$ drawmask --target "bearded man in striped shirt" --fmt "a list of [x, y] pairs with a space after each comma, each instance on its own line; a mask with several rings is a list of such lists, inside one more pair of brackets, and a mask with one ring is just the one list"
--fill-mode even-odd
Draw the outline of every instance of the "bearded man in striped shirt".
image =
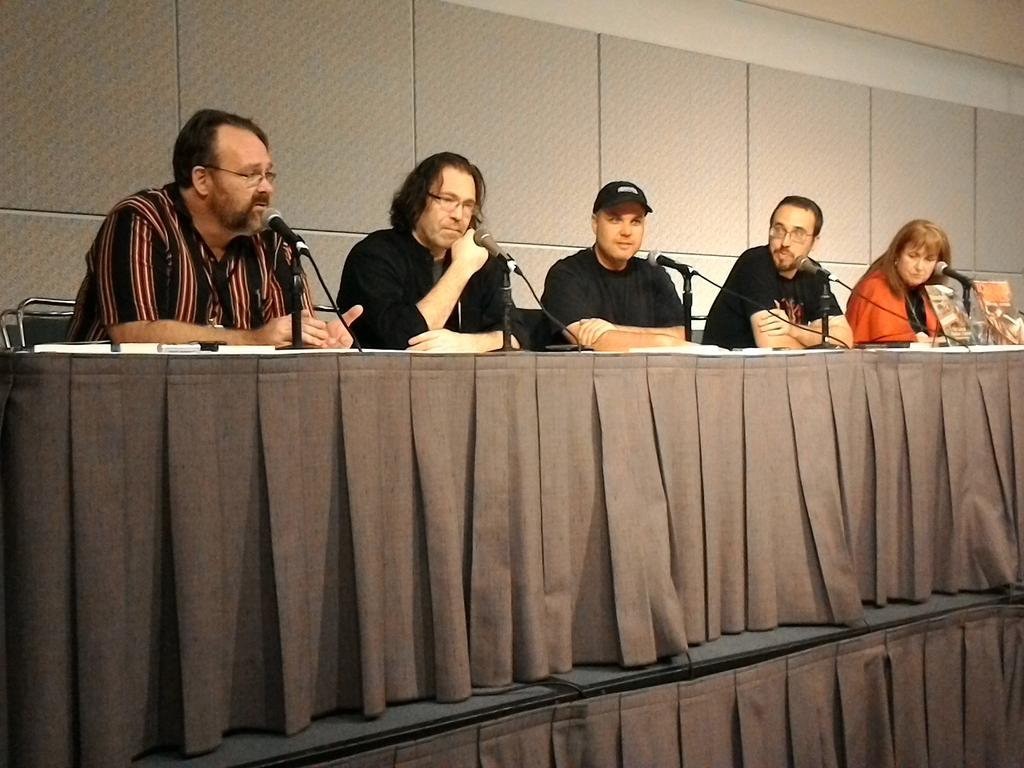
[[[205, 109], [193, 115], [178, 134], [173, 153], [174, 182], [157, 189], [144, 190], [118, 203], [106, 218], [87, 255], [87, 273], [78, 293], [69, 341], [155, 342], [172, 343], [197, 342], [284, 346], [291, 343], [291, 265], [296, 253], [278, 234], [263, 230], [262, 215], [271, 203], [276, 177], [266, 135], [253, 121], [226, 112]], [[348, 348], [352, 338], [337, 319], [329, 324], [315, 318], [307, 284], [303, 293], [302, 337], [304, 346]], [[362, 309], [356, 305], [344, 315], [347, 323], [357, 318]]]

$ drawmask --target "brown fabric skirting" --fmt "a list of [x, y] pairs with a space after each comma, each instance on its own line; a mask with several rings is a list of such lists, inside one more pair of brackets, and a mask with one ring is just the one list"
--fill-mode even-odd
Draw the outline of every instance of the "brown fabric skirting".
[[[0, 747], [16, 766], [126, 766], [133, 755], [157, 746], [177, 746], [188, 754], [214, 749], [227, 729], [259, 727], [294, 734], [320, 713], [355, 707], [375, 716], [391, 703], [423, 698], [464, 700], [475, 687], [534, 681], [583, 663], [644, 665], [729, 633], [793, 623], [853, 623], [862, 615], [861, 604], [1009, 584], [1021, 573], [1020, 503], [1024, 495], [1024, 354], [1003, 351], [983, 354], [851, 353], [830, 355], [702, 358], [668, 355], [335, 355], [228, 357], [0, 355], [0, 652]], [[559, 740], [577, 739], [577, 714], [546, 727]], [[504, 736], [494, 733], [493, 755], [505, 754]], [[749, 718], [766, 718], [754, 704], [741, 703]], [[758, 690], [774, 682], [743, 681]]]

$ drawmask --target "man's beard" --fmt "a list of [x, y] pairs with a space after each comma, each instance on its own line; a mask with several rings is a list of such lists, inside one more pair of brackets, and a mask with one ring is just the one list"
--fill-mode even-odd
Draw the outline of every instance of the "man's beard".
[[776, 269], [781, 272], [788, 271], [795, 268], [796, 261], [796, 257], [790, 250], [783, 254], [781, 246], [777, 251], [772, 254]]
[[261, 194], [253, 196], [243, 208], [234, 208], [227, 204], [226, 198], [221, 198], [217, 195], [211, 196], [211, 209], [221, 226], [225, 229], [237, 235], [252, 235], [259, 231], [263, 228], [262, 218], [254, 209], [257, 204], [269, 205], [269, 197]]

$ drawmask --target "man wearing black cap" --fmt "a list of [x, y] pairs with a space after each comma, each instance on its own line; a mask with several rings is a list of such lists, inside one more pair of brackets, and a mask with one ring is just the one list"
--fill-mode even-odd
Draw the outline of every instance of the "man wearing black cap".
[[[616, 181], [605, 185], [599, 192], [593, 206], [592, 226], [596, 244], [556, 262], [548, 272], [542, 301], [552, 315], [562, 321], [581, 344], [599, 351], [617, 351], [641, 347], [686, 345], [682, 304], [666, 271], [647, 260], [633, 258], [642, 245], [646, 215], [652, 211], [642, 190], [632, 182]], [[550, 340], [564, 342], [559, 333], [550, 327]]]

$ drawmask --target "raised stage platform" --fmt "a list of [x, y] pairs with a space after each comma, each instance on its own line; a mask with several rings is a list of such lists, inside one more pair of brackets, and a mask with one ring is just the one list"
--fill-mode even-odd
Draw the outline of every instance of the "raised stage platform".
[[[137, 768], [298, 768], [308, 766], [406, 765], [397, 761], [399, 753], [415, 749], [413, 745], [464, 733], [529, 713], [542, 713], [557, 707], [607, 698], [611, 694], [660, 690], [669, 684], [751, 669], [772, 660], [798, 658], [805, 652], [888, 631], [906, 632], [944, 621], [966, 622], [986, 609], [1012, 608], [1020, 621], [1024, 622], [1024, 584], [1004, 589], [954, 595], [936, 595], [924, 603], [901, 603], [866, 608], [863, 621], [858, 627], [814, 626], [787, 626], [760, 632], [747, 632], [723, 637], [692, 649], [682, 656], [635, 671], [612, 666], [584, 666], [535, 685], [518, 685], [503, 691], [479, 691], [466, 701], [450, 704], [424, 701], [393, 705], [380, 717], [368, 720], [359, 713], [339, 713], [318, 718], [304, 731], [291, 737], [262, 733], [242, 732], [228, 735], [215, 752], [188, 759], [173, 751], [159, 751], [136, 760]], [[439, 757], [422, 765], [445, 765], [449, 762]], [[1024, 656], [1024, 647], [1016, 651]]]

